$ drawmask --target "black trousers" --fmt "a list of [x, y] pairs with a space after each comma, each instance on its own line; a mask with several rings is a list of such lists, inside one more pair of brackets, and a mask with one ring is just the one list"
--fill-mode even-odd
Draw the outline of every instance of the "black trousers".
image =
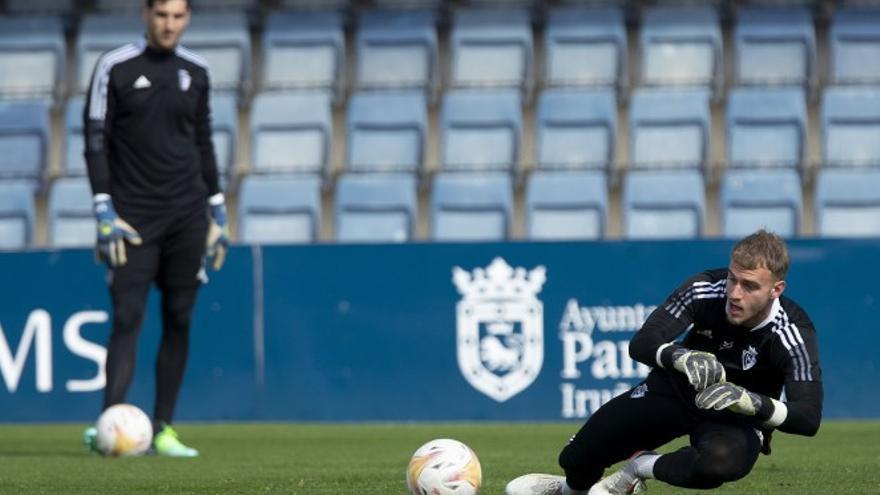
[[701, 489], [715, 488], [726, 482], [737, 480], [747, 475], [753, 467], [762, 448], [762, 438], [757, 430], [744, 421], [725, 421], [701, 415], [666, 383], [651, 376], [645, 383], [644, 395], [637, 393], [638, 387], [611, 400], [595, 412], [561, 452], [559, 462], [566, 474], [568, 484], [574, 489], [586, 490], [601, 478], [605, 469], [641, 450], [653, 450], [681, 436], [689, 435], [690, 445], [660, 457], [653, 468], [657, 479], [678, 487]]
[[202, 268], [208, 222], [204, 211], [200, 210], [177, 216], [163, 216], [150, 221], [131, 222], [145, 240], [142, 246], [127, 245], [127, 264], [111, 271], [109, 287], [113, 308], [113, 321], [105, 367], [107, 380], [104, 392], [103, 408], [124, 402], [134, 375], [138, 337], [144, 316], [149, 289], [154, 282], [161, 294], [162, 336], [155, 367], [156, 391], [154, 414], [154, 431], [163, 423], [171, 424], [187, 361], [191, 317], [200, 283], [198, 275]]

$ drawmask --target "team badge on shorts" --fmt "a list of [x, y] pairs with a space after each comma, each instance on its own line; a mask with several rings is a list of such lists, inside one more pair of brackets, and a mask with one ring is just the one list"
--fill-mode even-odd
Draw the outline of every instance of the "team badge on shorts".
[[191, 77], [188, 71], [184, 69], [180, 69], [178, 72], [180, 89], [185, 92], [190, 88], [191, 84]]

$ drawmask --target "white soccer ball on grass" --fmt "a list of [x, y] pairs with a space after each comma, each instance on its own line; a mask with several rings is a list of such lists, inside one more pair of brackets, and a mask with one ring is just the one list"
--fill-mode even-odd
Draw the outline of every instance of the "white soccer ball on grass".
[[456, 440], [448, 439], [435, 439], [423, 445], [413, 454], [407, 469], [407, 484], [411, 495], [474, 495], [478, 492], [482, 479], [481, 466], [476, 454], [465, 444]]
[[135, 456], [144, 454], [151, 445], [153, 433], [152, 425], [148, 416], [139, 408], [130, 404], [117, 404], [106, 409], [99, 417], [96, 426], [97, 431], [96, 444], [101, 453], [110, 456]]

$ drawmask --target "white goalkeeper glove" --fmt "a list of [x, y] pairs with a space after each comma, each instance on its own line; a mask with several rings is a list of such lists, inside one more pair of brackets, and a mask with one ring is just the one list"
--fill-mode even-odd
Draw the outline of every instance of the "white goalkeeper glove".
[[748, 416], [755, 416], [762, 404], [762, 400], [760, 395], [750, 392], [746, 389], [740, 386], [728, 382], [726, 383], [717, 383], [710, 386], [697, 394], [695, 398], [695, 403], [700, 409], [728, 410], [740, 414]]
[[689, 382], [698, 392], [716, 383], [723, 383], [725, 380], [725, 371], [723, 366], [712, 353], [700, 351], [694, 351], [684, 348], [679, 348], [672, 353], [673, 365], [674, 368], [687, 376]]

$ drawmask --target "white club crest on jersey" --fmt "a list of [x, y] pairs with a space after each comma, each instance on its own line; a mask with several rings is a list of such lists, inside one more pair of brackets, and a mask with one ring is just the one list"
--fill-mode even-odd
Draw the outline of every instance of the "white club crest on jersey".
[[743, 350], [742, 355], [742, 368], [744, 371], [750, 369], [756, 365], [758, 352], [753, 346], [749, 346], [747, 349]]
[[191, 84], [191, 77], [188, 71], [184, 69], [179, 69], [178, 73], [179, 79], [179, 85], [181, 90], [185, 92], [190, 88]]
[[457, 354], [459, 367], [465, 378], [473, 387], [498, 402], [504, 402], [526, 388], [537, 378], [543, 363], [543, 305], [537, 297], [546, 279], [544, 266], [539, 266], [529, 271], [522, 267], [512, 268], [503, 258], [497, 257], [485, 269], [477, 268], [470, 272], [459, 267], [453, 267], [453, 281], [463, 298], [457, 303]]
[[140, 75], [135, 81], [133, 85], [133, 89], [145, 89], [151, 87], [151, 83], [149, 79], [144, 75]]

